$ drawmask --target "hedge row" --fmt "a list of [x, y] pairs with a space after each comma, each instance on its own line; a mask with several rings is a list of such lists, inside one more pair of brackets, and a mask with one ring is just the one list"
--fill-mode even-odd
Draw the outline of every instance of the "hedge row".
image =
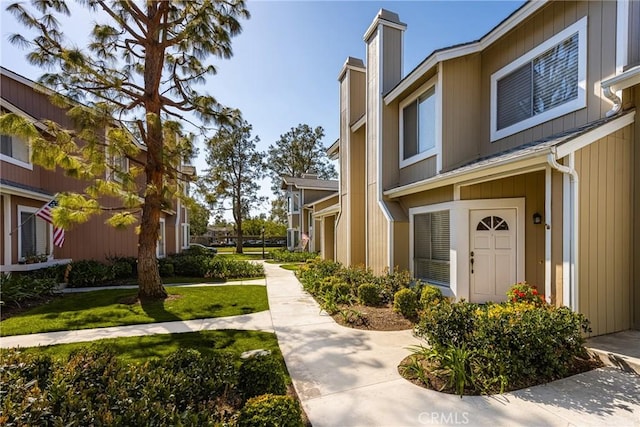
[[[47, 356], [26, 354], [13, 350], [5, 350], [0, 367], [0, 378], [4, 388], [0, 397], [0, 425], [143, 425], [147, 426], [186, 425], [233, 425], [237, 420], [240, 426], [301, 426], [300, 408], [296, 400], [285, 395], [284, 375], [281, 361], [271, 356], [261, 356], [244, 361], [239, 367], [237, 358], [227, 352], [205, 357], [195, 350], [181, 350], [165, 358], [141, 365], [120, 363], [114, 353], [104, 348], [93, 347], [82, 349], [72, 354], [64, 361], [53, 360]], [[275, 399], [257, 397], [257, 393], [280, 395]]]

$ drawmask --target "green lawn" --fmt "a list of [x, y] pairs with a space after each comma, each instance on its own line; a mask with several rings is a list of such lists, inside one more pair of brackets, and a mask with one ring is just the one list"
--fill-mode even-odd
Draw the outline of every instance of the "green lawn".
[[281, 264], [280, 267], [287, 270], [294, 271], [298, 271], [300, 268], [300, 266], [306, 264], [304, 263], [288, 263], [284, 264]]
[[137, 337], [105, 339], [93, 342], [86, 342], [40, 347], [26, 348], [21, 351], [26, 353], [47, 354], [55, 358], [66, 360], [70, 352], [89, 345], [104, 345], [114, 351], [124, 363], [141, 363], [154, 358], [162, 358], [179, 349], [195, 349], [206, 355], [222, 350], [231, 352], [238, 356], [244, 351], [256, 349], [265, 349], [270, 350], [281, 357], [276, 336], [272, 333], [256, 331], [222, 330], [214, 330], [176, 334], [165, 334]]
[[[263, 259], [261, 253], [245, 253], [241, 254], [231, 253], [221, 253], [217, 255], [219, 257], [223, 257], [228, 259], [237, 260], [241, 260], [245, 261], [252, 260], [259, 260]], [[266, 256], [267, 252], [265, 252]]]
[[124, 300], [133, 298], [137, 294], [137, 289], [120, 289], [95, 291], [73, 294], [67, 294], [48, 303], [0, 322], [0, 336], [18, 335], [45, 332], [94, 328], [204, 318], [231, 316], [267, 310], [268, 304], [265, 286], [235, 285], [207, 287], [167, 287], [170, 296], [168, 300], [141, 304], [127, 304]]

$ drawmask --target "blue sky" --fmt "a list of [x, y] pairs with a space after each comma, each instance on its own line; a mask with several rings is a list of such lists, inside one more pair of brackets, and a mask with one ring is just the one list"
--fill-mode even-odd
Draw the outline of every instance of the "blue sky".
[[[330, 146], [339, 136], [339, 107], [337, 76], [347, 56], [365, 59], [365, 47], [362, 37], [380, 8], [396, 12], [408, 27], [405, 33], [404, 72], [408, 73], [435, 49], [478, 39], [499, 23], [524, 2], [518, 1], [269, 1], [249, 0], [247, 4], [252, 16], [250, 20], [243, 22], [243, 32], [233, 40], [234, 57], [229, 60], [215, 60], [219, 74], [210, 78], [202, 89], [213, 95], [224, 105], [240, 109], [261, 140], [259, 149], [264, 150], [279, 139], [280, 135], [300, 123], [323, 127], [325, 132], [324, 146]], [[1, 42], [0, 61], [3, 66], [34, 80], [44, 72], [27, 64], [23, 52], [8, 43], [7, 38], [10, 33], [24, 32], [14, 18], [3, 10], [1, 14]], [[63, 26], [67, 36], [82, 46], [91, 17], [84, 9], [73, 13], [71, 21]], [[199, 171], [207, 168], [202, 151], [195, 164]], [[270, 181], [263, 181], [263, 193], [269, 195]], [[3, 9], [10, 3], [2, 0]]]

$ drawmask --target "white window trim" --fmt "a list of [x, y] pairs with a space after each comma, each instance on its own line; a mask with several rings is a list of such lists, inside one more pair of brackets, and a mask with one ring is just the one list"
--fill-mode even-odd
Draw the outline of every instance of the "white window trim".
[[525, 198], [507, 198], [503, 199], [479, 199], [454, 201], [415, 207], [409, 209], [409, 265], [412, 278], [415, 271], [414, 260], [414, 233], [415, 215], [448, 210], [450, 214], [450, 280], [449, 287], [438, 286], [445, 296], [454, 297], [458, 300], [462, 299], [469, 300], [470, 294], [470, 273], [469, 268], [470, 234], [469, 223], [471, 210], [482, 209], [516, 209], [517, 222], [516, 227], [516, 242], [517, 248], [516, 271], [516, 281], [524, 281], [525, 275]]
[[[586, 97], [587, 83], [586, 79], [587, 69], [587, 18], [586, 16], [517, 59], [491, 75], [490, 117], [491, 133], [490, 137], [492, 142], [511, 135], [561, 116], [586, 107]], [[578, 32], [578, 95], [576, 99], [499, 130], [497, 128], [497, 83], [500, 79], [571, 36]]]
[[[38, 212], [40, 208], [36, 208], [22, 205], [17, 205], [17, 219], [18, 223], [17, 232], [17, 245], [18, 251], [17, 253], [19, 261], [25, 261], [25, 257], [21, 256], [22, 250], [22, 240], [21, 236], [22, 220], [21, 222], [22, 213], [34, 214]], [[52, 250], [53, 234], [53, 229], [51, 223], [47, 223], [48, 238], [47, 247], [47, 254], [50, 259], [53, 252]]]
[[[165, 218], [160, 218], [159, 221], [159, 233], [158, 240], [159, 240], [156, 246], [156, 257], [159, 258], [165, 258], [167, 254], [166, 249], [166, 225]], [[163, 256], [160, 256], [160, 245], [162, 245], [163, 252]], [[162, 233], [163, 227], [164, 229], [164, 233]], [[160, 237], [164, 237], [161, 240]]]
[[[399, 103], [399, 167], [403, 168], [411, 165], [426, 159], [440, 154], [442, 145], [441, 137], [442, 133], [442, 105], [441, 86], [439, 77], [441, 72], [438, 72], [438, 75], [433, 77], [417, 89], [405, 99]], [[431, 88], [435, 88], [434, 93], [436, 105], [435, 114], [435, 147], [417, 154], [407, 159], [404, 159], [404, 138], [403, 111], [405, 107], [416, 100]]]
[[[7, 155], [0, 153], [0, 160], [20, 167], [29, 170], [33, 170], [33, 165], [30, 161], [26, 162], [17, 159]], [[31, 145], [24, 141], [27, 146], [27, 153], [28, 159], [31, 159]], [[12, 138], [16, 137], [12, 135], [8, 135]]]
[[190, 224], [186, 222], [185, 222], [181, 224], [182, 232], [182, 238], [183, 240], [181, 249], [187, 249], [189, 248], [190, 238]]
[[[288, 197], [289, 197], [291, 201], [291, 205], [286, 208], [291, 209], [288, 213], [289, 214], [299, 214], [301, 210], [301, 197], [300, 191], [292, 191], [288, 192]], [[295, 195], [299, 196], [298, 197], [298, 210], [294, 209], [296, 205], [295, 202]]]

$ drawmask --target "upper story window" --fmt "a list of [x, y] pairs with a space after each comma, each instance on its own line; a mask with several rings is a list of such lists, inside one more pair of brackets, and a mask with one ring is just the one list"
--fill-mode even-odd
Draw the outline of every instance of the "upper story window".
[[288, 198], [288, 213], [298, 213], [300, 209], [300, 194], [297, 192], [290, 192]]
[[400, 167], [404, 167], [437, 154], [439, 127], [438, 99], [437, 86], [434, 77], [410, 96], [400, 103]]
[[16, 136], [4, 135], [0, 135], [0, 159], [2, 160], [25, 168], [32, 169], [32, 165], [30, 163], [30, 156], [29, 145], [24, 141]]
[[127, 157], [123, 155], [119, 154], [107, 154], [107, 179], [119, 182], [123, 182], [122, 175], [129, 172], [129, 161]]
[[585, 17], [510, 64], [495, 73], [491, 77], [491, 141], [497, 140], [577, 110], [586, 106], [586, 38], [587, 18]]

